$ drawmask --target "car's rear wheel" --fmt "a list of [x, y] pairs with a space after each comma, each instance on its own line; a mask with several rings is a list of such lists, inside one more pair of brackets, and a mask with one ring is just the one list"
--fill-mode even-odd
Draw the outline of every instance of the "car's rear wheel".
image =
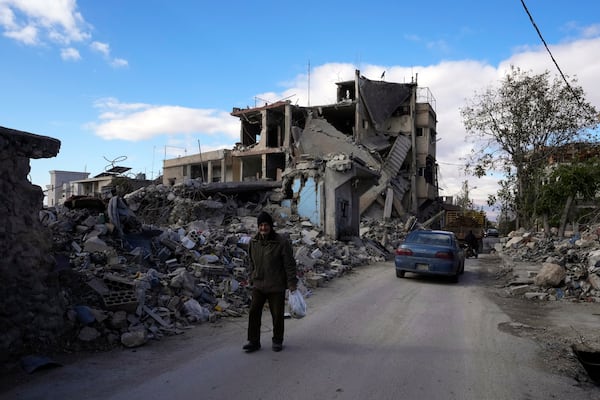
[[396, 270], [396, 276], [399, 278], [404, 278], [405, 274], [405, 271], [401, 270]]

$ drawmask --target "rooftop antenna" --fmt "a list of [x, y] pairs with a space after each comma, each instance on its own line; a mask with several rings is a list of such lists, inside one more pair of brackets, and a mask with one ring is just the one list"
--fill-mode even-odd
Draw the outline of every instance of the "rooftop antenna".
[[111, 160], [112, 159], [109, 159], [104, 156], [103, 157], [106, 161], [110, 163], [110, 165], [105, 166], [105, 171], [108, 171], [118, 166], [114, 164], [127, 160], [127, 156], [123, 155]]
[[255, 101], [254, 107], [257, 107], [257, 100], [263, 101], [265, 104], [265, 106], [272, 102], [268, 100], [261, 98], [257, 96], [254, 97]]
[[156, 149], [156, 146], [153, 146], [152, 164], [151, 171], [151, 180], [155, 179], [154, 178], [154, 165]]
[[307, 94], [308, 99], [307, 106], [310, 107], [310, 94], [311, 84], [310, 80], [311, 76], [310, 65], [310, 60], [308, 60], [308, 96]]

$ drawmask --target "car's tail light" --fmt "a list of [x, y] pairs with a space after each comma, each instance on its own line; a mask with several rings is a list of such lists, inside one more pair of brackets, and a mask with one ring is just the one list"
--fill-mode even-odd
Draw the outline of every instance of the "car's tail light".
[[452, 252], [440, 251], [435, 254], [435, 258], [438, 258], [451, 260], [455, 257], [454, 256]]
[[396, 255], [401, 256], [412, 256], [413, 254], [413, 252], [409, 249], [400, 248], [396, 250]]

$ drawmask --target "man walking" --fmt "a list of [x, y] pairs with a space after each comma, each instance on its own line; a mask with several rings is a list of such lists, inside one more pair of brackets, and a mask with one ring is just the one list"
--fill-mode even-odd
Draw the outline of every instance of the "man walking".
[[478, 254], [479, 246], [478, 240], [475, 235], [474, 235], [472, 230], [470, 230], [468, 234], [467, 234], [465, 238], [465, 242], [469, 245], [470, 249], [467, 249], [471, 251], [472, 251], [472, 255], [476, 258], [478, 258]]
[[258, 233], [251, 239], [249, 247], [250, 271], [250, 283], [252, 287], [252, 296], [249, 314], [247, 338], [249, 342], [243, 346], [243, 350], [249, 353], [260, 349], [260, 331], [263, 307], [268, 302], [273, 324], [272, 350], [278, 352], [283, 349], [285, 301], [285, 290], [296, 291], [297, 280], [296, 271], [296, 264], [291, 243], [287, 238], [275, 232], [273, 228], [273, 220], [270, 214], [262, 212], [257, 216]]

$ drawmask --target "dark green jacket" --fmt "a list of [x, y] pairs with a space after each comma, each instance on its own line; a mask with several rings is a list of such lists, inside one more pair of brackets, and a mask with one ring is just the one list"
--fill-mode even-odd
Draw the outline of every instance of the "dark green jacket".
[[296, 264], [291, 244], [289, 240], [276, 232], [272, 231], [264, 240], [259, 233], [251, 239], [249, 247], [250, 269], [250, 281], [253, 287], [266, 293], [282, 292], [286, 290], [289, 286], [297, 284], [297, 275]]

